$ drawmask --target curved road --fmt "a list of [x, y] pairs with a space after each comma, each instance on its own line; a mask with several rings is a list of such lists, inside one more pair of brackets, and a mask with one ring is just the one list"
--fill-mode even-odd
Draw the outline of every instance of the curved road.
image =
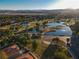
[[71, 38], [71, 47], [70, 45], [69, 50], [72, 54], [74, 58], [75, 59], [79, 59], [79, 36], [75, 35], [74, 34]]

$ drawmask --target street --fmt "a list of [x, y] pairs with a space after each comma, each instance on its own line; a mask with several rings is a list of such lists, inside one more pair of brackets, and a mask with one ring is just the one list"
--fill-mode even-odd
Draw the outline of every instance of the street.
[[69, 49], [69, 50], [74, 58], [77, 59], [79, 59], [79, 36], [73, 35], [71, 39], [71, 45]]

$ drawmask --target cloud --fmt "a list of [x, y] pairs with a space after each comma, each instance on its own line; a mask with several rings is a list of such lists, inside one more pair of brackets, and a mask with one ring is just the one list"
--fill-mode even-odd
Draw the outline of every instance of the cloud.
[[54, 4], [50, 4], [48, 7], [48, 9], [62, 9], [71, 8], [75, 9], [79, 8], [79, 0], [62, 0], [58, 1], [58, 2]]

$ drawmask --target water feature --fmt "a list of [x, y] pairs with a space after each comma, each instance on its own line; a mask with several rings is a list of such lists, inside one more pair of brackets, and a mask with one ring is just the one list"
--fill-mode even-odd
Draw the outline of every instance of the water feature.
[[54, 33], [53, 31], [49, 32], [46, 32], [45, 35], [49, 35], [56, 36], [71, 36], [72, 35], [72, 31], [70, 27], [63, 24], [65, 23], [63, 22], [58, 22], [60, 23], [55, 22], [52, 22], [47, 24], [48, 26], [49, 27], [53, 27], [60, 26], [65, 26], [63, 28], [59, 29], [57, 29]]

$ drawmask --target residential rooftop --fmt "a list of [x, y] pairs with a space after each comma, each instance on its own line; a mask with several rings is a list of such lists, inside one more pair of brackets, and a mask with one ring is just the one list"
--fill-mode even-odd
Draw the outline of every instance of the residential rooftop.
[[12, 44], [8, 46], [3, 49], [2, 51], [8, 58], [9, 59], [35, 59], [33, 55], [29, 52], [29, 50], [25, 48], [21, 48], [16, 44]]

